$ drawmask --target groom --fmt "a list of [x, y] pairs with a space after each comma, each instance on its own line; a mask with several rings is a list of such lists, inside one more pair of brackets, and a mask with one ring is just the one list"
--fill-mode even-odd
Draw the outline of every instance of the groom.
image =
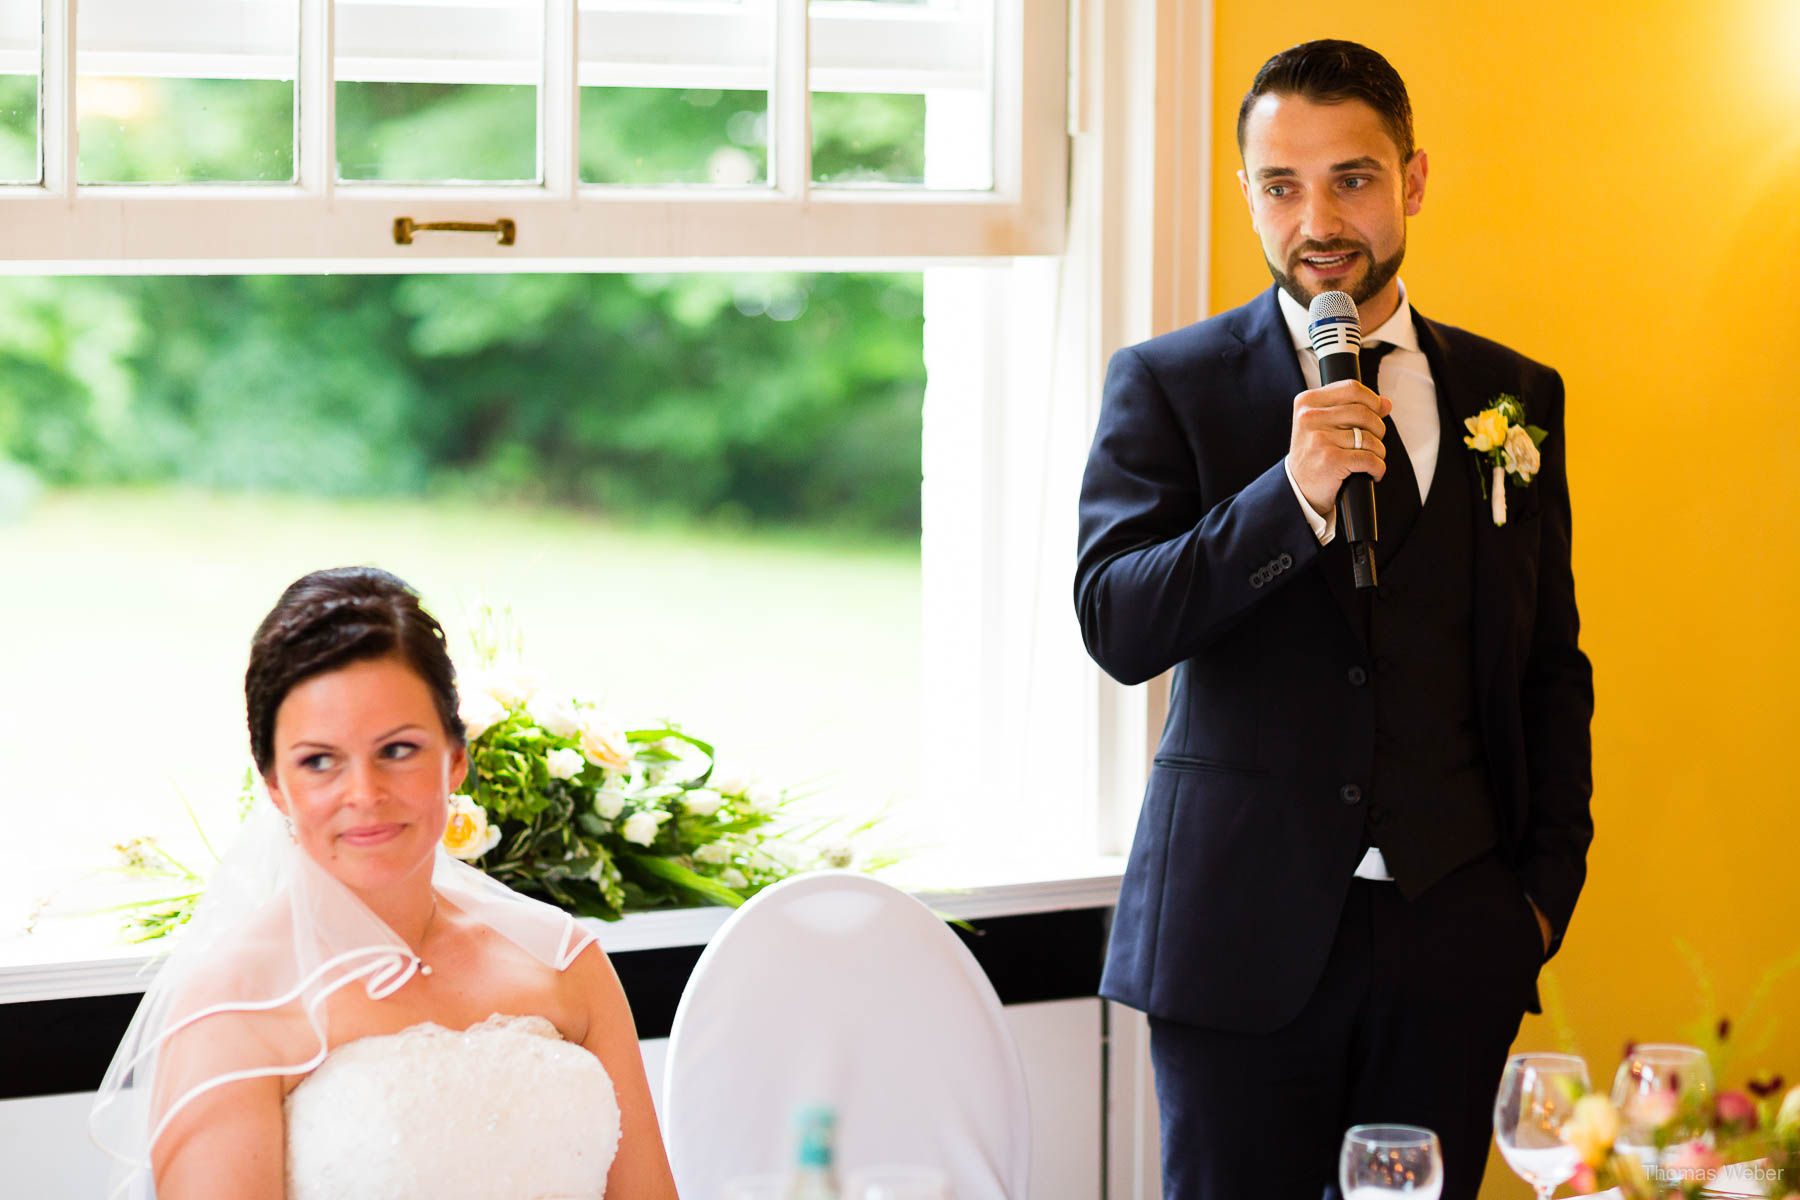
[[[1485, 1165], [1495, 1088], [1543, 962], [1562, 940], [1584, 880], [1589, 821], [1591, 669], [1577, 642], [1561, 378], [1495, 342], [1419, 316], [1397, 274], [1428, 177], [1403, 81], [1381, 55], [1354, 43], [1319, 40], [1276, 54], [1258, 74], [1239, 112], [1240, 184], [1276, 286], [1240, 307], [1114, 356], [1081, 496], [1076, 605], [1089, 653], [1128, 685], [1174, 669], [1169, 707], [1118, 904], [1101, 992], [1149, 1014], [1169, 1198], [1316, 1200], [1335, 1177], [1339, 1140], [1353, 1122], [1420, 1123], [1441, 1136], [1449, 1200], [1474, 1200]], [[1505, 395], [1522, 401], [1525, 423], [1548, 430], [1534, 478], [1505, 477], [1503, 525], [1488, 458], [1464, 446], [1465, 422]], [[1351, 294], [1364, 329], [1364, 381], [1322, 386], [1306, 334], [1308, 301], [1331, 289]], [[1358, 591], [1332, 505], [1342, 482], [1358, 471], [1377, 479], [1379, 588]]]

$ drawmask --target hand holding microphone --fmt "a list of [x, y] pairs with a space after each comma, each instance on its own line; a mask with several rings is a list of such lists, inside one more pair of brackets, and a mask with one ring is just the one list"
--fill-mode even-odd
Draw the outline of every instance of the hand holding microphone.
[[1295, 482], [1308, 503], [1323, 517], [1338, 505], [1338, 535], [1350, 542], [1356, 587], [1375, 587], [1374, 545], [1376, 528], [1373, 482], [1385, 473], [1384, 418], [1393, 406], [1359, 381], [1361, 331], [1354, 302], [1343, 292], [1325, 292], [1314, 298], [1310, 307], [1309, 334], [1319, 359], [1321, 387], [1298, 394], [1295, 400], [1288, 463]]

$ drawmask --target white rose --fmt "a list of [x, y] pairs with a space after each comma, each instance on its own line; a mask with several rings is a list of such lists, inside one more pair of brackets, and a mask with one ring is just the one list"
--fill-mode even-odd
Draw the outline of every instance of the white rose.
[[489, 729], [504, 719], [507, 715], [505, 707], [485, 691], [474, 689], [461, 697], [459, 714], [465, 726], [467, 741], [473, 742]]
[[1505, 470], [1518, 476], [1521, 481], [1528, 483], [1541, 467], [1540, 451], [1522, 426], [1513, 426], [1507, 434], [1504, 446]]
[[692, 815], [704, 817], [714, 815], [724, 802], [724, 798], [718, 791], [707, 788], [697, 788], [685, 792], [680, 799], [685, 807]]
[[573, 703], [565, 698], [541, 692], [530, 699], [528, 707], [533, 720], [545, 731], [557, 737], [573, 737], [577, 735], [580, 725]]
[[729, 868], [720, 874], [719, 882], [728, 888], [741, 889], [748, 886], [749, 881], [737, 868]]
[[642, 811], [634, 814], [626, 820], [621, 835], [628, 841], [647, 847], [654, 841], [662, 822], [670, 818], [668, 813], [650, 811]]
[[549, 773], [552, 778], [562, 780], [572, 779], [581, 772], [585, 765], [584, 756], [578, 751], [571, 749], [556, 749], [549, 752], [547, 756]]
[[539, 682], [535, 673], [519, 665], [515, 664], [504, 670], [492, 670], [481, 675], [479, 687], [499, 703], [509, 708], [525, 705], [538, 690]]
[[730, 861], [731, 849], [725, 842], [712, 842], [701, 846], [694, 853], [695, 860], [703, 864], [720, 865]]
[[620, 772], [629, 771], [631, 763], [627, 739], [595, 713], [581, 713], [579, 725], [579, 735], [582, 749], [589, 761], [608, 770]]
[[605, 820], [611, 821], [617, 818], [623, 810], [626, 800], [624, 793], [616, 789], [604, 788], [597, 791], [593, 805], [595, 814]]
[[745, 794], [746, 803], [753, 812], [765, 815], [774, 811], [779, 805], [782, 799], [782, 793], [780, 789], [771, 786], [758, 784], [751, 787]]
[[812, 862], [812, 852], [810, 848], [776, 841], [763, 843], [762, 849], [766, 857], [788, 872], [802, 869]]
[[754, 785], [750, 778], [740, 775], [722, 775], [715, 771], [709, 780], [709, 786], [726, 795], [743, 795]]

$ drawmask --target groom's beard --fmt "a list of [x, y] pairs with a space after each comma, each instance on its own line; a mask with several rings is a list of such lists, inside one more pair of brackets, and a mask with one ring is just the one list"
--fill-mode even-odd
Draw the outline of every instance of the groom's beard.
[[[1284, 271], [1271, 260], [1265, 260], [1273, 280], [1303, 308], [1309, 308], [1312, 298], [1326, 290], [1343, 290], [1360, 306], [1375, 296], [1395, 277], [1404, 257], [1405, 243], [1403, 231], [1401, 244], [1389, 259], [1376, 260], [1366, 243], [1342, 239], [1327, 242], [1309, 241], [1295, 248], [1289, 256], [1288, 270]], [[1360, 278], [1350, 281], [1347, 286], [1327, 286], [1309, 292], [1298, 276], [1301, 257], [1308, 255], [1332, 254], [1356, 251], [1366, 265]]]

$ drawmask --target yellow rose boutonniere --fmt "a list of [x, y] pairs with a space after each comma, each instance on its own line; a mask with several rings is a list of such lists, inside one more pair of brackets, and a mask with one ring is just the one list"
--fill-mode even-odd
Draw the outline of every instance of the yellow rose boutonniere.
[[1491, 465], [1492, 489], [1483, 488], [1491, 501], [1493, 521], [1497, 527], [1506, 524], [1504, 483], [1507, 476], [1512, 476], [1519, 486], [1528, 486], [1541, 468], [1539, 448], [1548, 434], [1544, 429], [1524, 423], [1524, 409], [1521, 400], [1509, 394], [1502, 394], [1488, 407], [1475, 416], [1464, 419], [1468, 435], [1464, 439], [1465, 445], [1488, 459]]

